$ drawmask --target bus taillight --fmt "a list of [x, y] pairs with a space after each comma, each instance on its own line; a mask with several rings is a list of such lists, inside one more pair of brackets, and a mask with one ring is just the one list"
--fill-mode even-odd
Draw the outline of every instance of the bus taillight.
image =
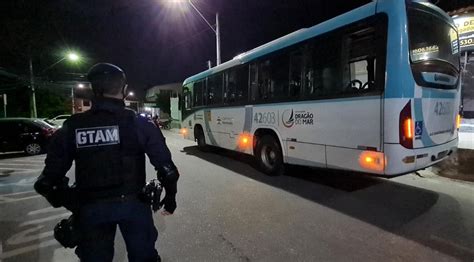
[[413, 138], [412, 129], [412, 119], [410, 118], [406, 119], [405, 118], [404, 127], [404, 133], [405, 137], [411, 139]]
[[413, 135], [414, 129], [413, 120], [411, 114], [411, 101], [409, 101], [402, 110], [400, 114], [399, 125], [400, 144], [406, 148], [411, 149], [413, 148]]

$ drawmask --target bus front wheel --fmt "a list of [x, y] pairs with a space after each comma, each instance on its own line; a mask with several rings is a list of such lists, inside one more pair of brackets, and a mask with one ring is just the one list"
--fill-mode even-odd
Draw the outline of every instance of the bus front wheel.
[[206, 143], [205, 136], [203, 130], [200, 128], [196, 130], [195, 138], [197, 142], [198, 148], [199, 150], [203, 152], [207, 152], [208, 150], [208, 146]]
[[269, 135], [265, 135], [261, 138], [257, 142], [255, 153], [256, 158], [258, 162], [259, 167], [261, 171], [268, 175], [273, 176], [282, 175], [284, 172], [284, 167], [282, 151], [281, 147], [278, 141], [274, 136]]

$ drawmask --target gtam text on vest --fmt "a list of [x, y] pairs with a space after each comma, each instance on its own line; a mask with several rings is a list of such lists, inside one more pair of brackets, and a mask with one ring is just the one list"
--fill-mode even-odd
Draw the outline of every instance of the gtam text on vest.
[[77, 148], [89, 147], [102, 146], [115, 145], [120, 143], [119, 126], [106, 126], [104, 127], [98, 127], [75, 129], [76, 139], [76, 144]]

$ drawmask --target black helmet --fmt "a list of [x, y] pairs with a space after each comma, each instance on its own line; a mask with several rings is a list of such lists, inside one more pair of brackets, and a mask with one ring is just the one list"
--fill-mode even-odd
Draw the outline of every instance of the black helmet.
[[87, 75], [88, 81], [91, 82], [93, 91], [97, 95], [101, 95], [105, 92], [106, 93], [117, 93], [120, 91], [124, 92], [126, 84], [126, 76], [123, 70], [117, 66], [109, 63], [99, 63], [91, 67]]

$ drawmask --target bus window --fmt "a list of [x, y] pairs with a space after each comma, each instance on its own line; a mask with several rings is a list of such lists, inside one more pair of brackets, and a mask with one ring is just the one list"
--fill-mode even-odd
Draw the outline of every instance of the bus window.
[[265, 60], [261, 62], [260, 62], [258, 66], [258, 100], [261, 101], [265, 101], [270, 99], [272, 91], [271, 88], [272, 88], [271, 79], [271, 61], [269, 60]]
[[370, 91], [375, 88], [375, 66], [376, 60], [375, 31], [373, 27], [369, 27], [347, 36], [345, 41], [346, 45], [345, 50], [348, 50], [348, 68], [350, 76], [349, 84], [346, 87], [345, 92], [351, 93], [352, 92], [359, 92]]
[[298, 51], [293, 53], [292, 53], [290, 57], [290, 72], [289, 93], [289, 97], [291, 98], [295, 98], [299, 97], [302, 84], [302, 75], [303, 71], [302, 64], [303, 59], [302, 52]]
[[311, 96], [313, 95], [315, 91], [314, 84], [314, 67], [312, 61], [312, 57], [311, 50], [309, 45], [306, 45], [303, 50], [303, 86], [304, 94]]
[[236, 94], [236, 100], [239, 102], [247, 102], [248, 100], [248, 83], [249, 83], [248, 79], [249, 75], [248, 70], [248, 66], [241, 66], [237, 71], [237, 75]]
[[271, 99], [277, 100], [286, 99], [288, 98], [289, 90], [289, 56], [285, 53], [286, 54], [276, 56], [271, 59], [272, 64], [271, 67]]
[[258, 101], [267, 101], [283, 99], [288, 97], [289, 83], [289, 58], [287, 54], [279, 55], [261, 61], [258, 65]]
[[225, 80], [224, 89], [224, 104], [230, 104], [247, 101], [248, 91], [248, 67], [242, 66], [243, 67], [236, 68], [229, 70], [225, 73], [224, 82]]
[[204, 82], [202, 81], [197, 81], [199, 82], [195, 82], [193, 88], [194, 101], [193, 106], [196, 107], [201, 106], [203, 105], [204, 87]]
[[345, 80], [350, 77], [345, 77], [345, 72], [349, 72], [344, 67], [342, 61], [343, 58], [342, 45], [336, 43], [341, 43], [341, 36], [336, 32], [334, 32], [330, 35], [316, 39], [310, 46], [312, 50], [309, 54], [311, 57], [311, 63], [313, 67], [314, 80], [312, 90], [307, 90], [312, 92], [306, 94], [314, 98], [340, 95], [343, 89]]
[[232, 70], [227, 71], [224, 76], [224, 97], [223, 95], [224, 104], [231, 104], [235, 102], [236, 100], [236, 70], [234, 69], [230, 69]]
[[208, 78], [207, 91], [207, 100], [206, 104], [209, 105], [215, 105], [222, 104], [223, 100], [223, 74], [218, 74], [216, 75], [211, 76]]
[[250, 65], [249, 71], [249, 75], [250, 81], [249, 80], [250, 85], [251, 99], [252, 102], [256, 102], [258, 99], [259, 98], [258, 93], [259, 89], [258, 88], [258, 68], [256, 63], [254, 63]]
[[182, 103], [183, 108], [179, 107], [184, 111], [185, 110], [190, 110], [192, 107], [193, 96], [192, 95], [192, 84], [187, 84], [187, 85], [183, 87], [183, 97], [184, 103]]

